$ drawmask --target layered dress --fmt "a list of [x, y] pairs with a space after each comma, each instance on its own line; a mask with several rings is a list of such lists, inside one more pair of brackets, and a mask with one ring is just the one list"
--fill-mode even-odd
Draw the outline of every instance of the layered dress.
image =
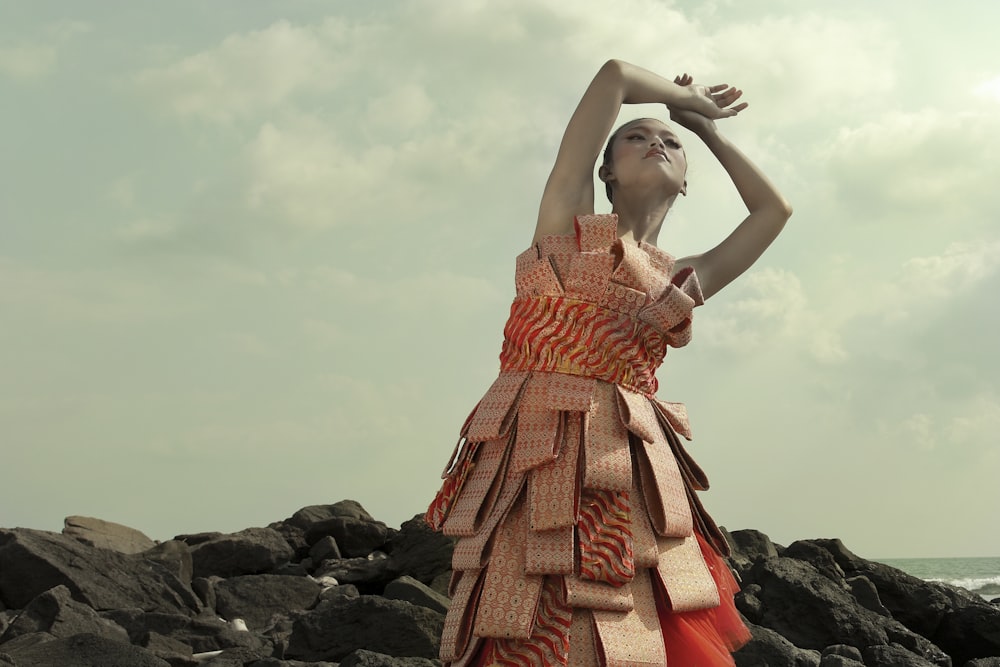
[[656, 666], [733, 665], [730, 653], [750, 638], [733, 605], [734, 581], [721, 555], [729, 553], [726, 541], [695, 493], [708, 488], [707, 478], [680, 442], [691, 435], [684, 405], [658, 400], [655, 373], [667, 350], [690, 342], [692, 309], [703, 302], [697, 277], [690, 268], [674, 273], [674, 258], [652, 245], [625, 243], [617, 237], [616, 215], [577, 216], [574, 235], [544, 237], [516, 259], [516, 295], [506, 327], [499, 376], [469, 416], [444, 474], [444, 483], [425, 516], [431, 527], [458, 538], [453, 558], [452, 599], [442, 638], [441, 659], [453, 667], [488, 665]]

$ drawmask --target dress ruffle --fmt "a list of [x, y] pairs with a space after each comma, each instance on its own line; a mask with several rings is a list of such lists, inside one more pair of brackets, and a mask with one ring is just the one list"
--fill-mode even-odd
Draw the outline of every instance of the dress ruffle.
[[732, 603], [732, 578], [718, 553], [727, 553], [727, 544], [695, 494], [708, 487], [708, 480], [680, 442], [692, 436], [684, 405], [658, 400], [655, 373], [668, 347], [681, 347], [691, 340], [691, 313], [703, 300], [697, 277], [689, 268], [674, 274], [674, 258], [651, 245], [630, 245], [618, 240], [616, 215], [578, 216], [575, 235], [546, 237], [516, 259], [516, 297], [506, 329], [499, 376], [470, 415], [444, 474], [444, 484], [425, 516], [432, 527], [459, 538], [453, 557], [452, 601], [442, 640], [441, 659], [450, 665], [665, 665], [676, 641], [716, 647], [727, 661], [673, 664], [733, 664], [727, 653], [748, 638]]

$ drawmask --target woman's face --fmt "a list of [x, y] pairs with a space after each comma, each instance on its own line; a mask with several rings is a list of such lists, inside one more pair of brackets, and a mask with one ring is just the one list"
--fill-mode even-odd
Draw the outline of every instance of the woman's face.
[[654, 187], [663, 191], [666, 196], [674, 196], [684, 189], [687, 163], [683, 148], [677, 136], [666, 124], [654, 119], [640, 119], [624, 126], [618, 133], [612, 145], [612, 162], [607, 167], [617, 192], [635, 187], [642, 189]]

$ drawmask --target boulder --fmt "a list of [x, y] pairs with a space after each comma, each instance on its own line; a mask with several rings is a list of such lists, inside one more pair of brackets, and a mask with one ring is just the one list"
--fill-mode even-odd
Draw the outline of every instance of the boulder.
[[72, 599], [69, 589], [65, 586], [60, 585], [41, 594], [31, 601], [22, 612], [12, 622], [0, 638], [0, 645], [23, 635], [44, 632], [55, 638], [66, 638], [85, 633], [103, 637], [114, 641], [129, 642], [128, 633], [120, 626], [112, 621], [103, 618], [88, 606]]
[[68, 638], [58, 639], [11, 651], [8, 654], [17, 667], [92, 667], [98, 665], [102, 667], [170, 667], [170, 663], [154, 655], [143, 648], [91, 634], [79, 634]]
[[318, 600], [321, 586], [311, 579], [284, 575], [265, 575], [249, 575], [231, 578], [219, 581], [214, 585], [217, 613], [227, 620], [242, 618], [251, 630], [262, 630], [270, 625], [272, 617], [276, 614], [286, 615], [290, 612], [311, 609]]
[[752, 624], [747, 624], [753, 638], [742, 648], [733, 655], [737, 667], [818, 667], [820, 663], [820, 652], [800, 649], [773, 630]]
[[193, 546], [189, 541], [193, 563], [193, 574], [197, 577], [208, 577], [214, 575], [222, 577], [228, 577], [269, 572], [290, 560], [294, 554], [293, 550], [278, 532], [270, 528], [249, 528], [237, 533], [213, 536], [207, 539], [197, 541]]
[[96, 518], [80, 516], [69, 516], [64, 519], [64, 526], [62, 534], [77, 540], [89, 546], [114, 550], [126, 554], [136, 554], [156, 547], [156, 543], [140, 531], [130, 527]]
[[355, 650], [363, 649], [398, 657], [421, 657], [433, 659], [437, 657], [444, 623], [444, 614], [400, 600], [389, 600], [376, 596], [363, 595], [358, 598], [345, 598], [321, 602], [314, 610], [293, 615], [293, 630], [285, 653], [285, 657], [309, 661], [328, 660], [339, 661]]
[[440, 663], [426, 658], [404, 657], [395, 657], [362, 649], [353, 652], [347, 656], [340, 662], [339, 667], [434, 667]]
[[127, 630], [131, 642], [139, 646], [145, 646], [157, 640], [157, 635], [169, 638], [190, 647], [193, 653], [201, 653], [241, 647], [257, 650], [264, 645], [263, 639], [252, 633], [235, 629], [232, 624], [219, 619], [207, 617], [191, 618], [186, 616], [157, 613], [147, 613], [137, 609], [121, 609], [102, 614]]
[[387, 547], [390, 558], [390, 569], [398, 576], [410, 576], [424, 584], [431, 585], [435, 578], [450, 571], [454, 548], [457, 538], [448, 537], [431, 529], [424, 520], [422, 515], [418, 515], [412, 519], [403, 523], [398, 533], [393, 535]]
[[367, 593], [381, 593], [386, 584], [394, 578], [388, 557], [380, 552], [376, 552], [367, 557], [324, 560], [316, 570], [313, 576], [318, 579], [325, 577], [331, 577], [341, 584], [354, 584]]
[[911, 652], [898, 644], [869, 647], [863, 650], [864, 664], [868, 667], [936, 667], [935, 663], [929, 661], [922, 657]]
[[386, 585], [383, 595], [385, 598], [403, 600], [441, 613], [446, 614], [450, 605], [450, 599], [440, 594], [412, 577], [404, 576], [396, 579]]
[[167, 569], [155, 562], [105, 549], [88, 546], [72, 538], [56, 533], [21, 528], [13, 530], [0, 530], [0, 597], [8, 607], [22, 608], [41, 593], [60, 585], [66, 586], [74, 598], [97, 611], [134, 607], [167, 613], [190, 614], [200, 610], [200, 603], [192, 590]]

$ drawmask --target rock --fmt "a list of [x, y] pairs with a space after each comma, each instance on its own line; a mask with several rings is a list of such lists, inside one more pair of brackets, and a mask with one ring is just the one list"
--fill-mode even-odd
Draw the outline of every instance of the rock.
[[154, 655], [172, 664], [187, 664], [191, 662], [193, 653], [191, 647], [180, 641], [164, 635], [154, 632], [149, 632], [143, 642], [143, 646]]
[[737, 667], [818, 667], [820, 663], [820, 656], [818, 651], [809, 651], [800, 649], [771, 629], [747, 623], [753, 638], [742, 648], [733, 655]]
[[834, 644], [826, 647], [822, 652], [821, 657], [836, 656], [859, 662], [863, 662], [863, 657], [861, 651], [855, 647], [844, 644]]
[[776, 545], [772, 543], [769, 537], [760, 531], [749, 529], [726, 532], [730, 540], [734, 560], [742, 560], [751, 563], [759, 559], [775, 557], [779, 555]]
[[304, 660], [339, 660], [357, 649], [364, 649], [394, 656], [436, 658], [439, 652], [440, 638], [444, 622], [444, 615], [401, 600], [388, 600], [375, 596], [362, 596], [358, 598], [322, 602], [314, 610], [293, 615], [293, 631], [284, 656]]
[[357, 557], [364, 557], [375, 551], [383, 548], [390, 536], [390, 531], [384, 523], [375, 521], [368, 521], [347, 517], [335, 517], [311, 525], [306, 532], [306, 539], [310, 546], [326, 536], [333, 536], [343, 556], [348, 558]]
[[365, 593], [380, 593], [386, 584], [393, 579], [393, 574], [390, 569], [390, 560], [383, 554], [376, 552], [380, 554], [369, 558], [364, 557], [341, 559], [336, 559], [325, 561], [317, 568], [313, 576], [318, 579], [325, 577], [333, 577], [340, 584], [354, 584], [360, 587]]
[[270, 528], [249, 528], [233, 534], [215, 536], [198, 542], [191, 547], [194, 575], [200, 577], [216, 576], [227, 577], [269, 572], [292, 558], [294, 554], [293, 550], [277, 531]]
[[402, 576], [387, 584], [383, 594], [384, 598], [403, 600], [441, 613], [446, 615], [450, 604], [450, 599], [436, 592], [412, 577]]
[[375, 522], [374, 517], [367, 512], [360, 503], [354, 500], [344, 500], [328, 505], [316, 505], [304, 507], [293, 514], [285, 523], [305, 529], [309, 528], [314, 524], [322, 522], [332, 518], [348, 518], [366, 522]]
[[934, 641], [951, 655], [957, 664], [961, 664], [975, 659], [1000, 656], [1000, 610], [986, 602], [976, 605], [947, 611], [938, 630], [934, 636]]
[[275, 658], [266, 658], [246, 664], [246, 667], [339, 667], [338, 663], [322, 661], [318, 662], [306, 662], [295, 660], [283, 660]]
[[193, 563], [190, 548], [187, 544], [179, 540], [169, 540], [158, 545], [135, 556], [140, 558], [158, 563], [168, 569], [185, 585], [190, 586], [193, 579]]
[[170, 667], [170, 663], [157, 657], [145, 649], [126, 643], [118, 642], [92, 634], [79, 634], [72, 637], [55, 640], [8, 652], [17, 667], [92, 667], [98, 665], [102, 667]]
[[863, 653], [865, 665], [869, 667], [936, 667], [935, 663], [929, 661], [909, 651], [896, 643], [888, 646], [874, 646], [864, 649]]
[[351, 653], [341, 661], [339, 667], [434, 667], [441, 663], [424, 658], [404, 657], [395, 657], [361, 649]]
[[825, 655], [820, 659], [819, 667], [866, 667], [864, 662], [863, 662], [838, 655]]
[[265, 575], [235, 577], [220, 581], [215, 585], [216, 607], [217, 613], [228, 620], [243, 618], [251, 630], [261, 630], [269, 626], [273, 615], [311, 609], [318, 600], [321, 589], [320, 585], [313, 581], [304, 577]]
[[313, 562], [318, 563], [330, 559], [341, 559], [342, 555], [335, 539], [331, 536], [326, 536], [315, 543], [309, 550], [309, 556]]
[[424, 584], [431, 585], [436, 577], [450, 572], [452, 559], [456, 538], [448, 537], [432, 530], [425, 522], [422, 515], [418, 515], [412, 519], [403, 523], [399, 532], [393, 536], [388, 545], [390, 560], [390, 567], [396, 576], [410, 576]]
[[156, 543], [140, 531], [123, 525], [90, 517], [78, 516], [69, 516], [64, 519], [64, 526], [62, 534], [77, 540], [89, 546], [114, 550], [126, 554], [136, 554], [156, 547]]
[[103, 618], [88, 606], [72, 599], [69, 589], [65, 586], [60, 585], [41, 594], [31, 601], [9, 626], [0, 638], [1, 645], [20, 636], [35, 633], [44, 632], [55, 638], [66, 638], [79, 634], [88, 633], [115, 641], [128, 643], [129, 637], [125, 629], [112, 621]]
[[988, 657], [986, 658], [982, 658], [969, 661], [962, 667], [1000, 667], [1000, 657]]
[[193, 591], [168, 570], [159, 564], [112, 551], [88, 546], [72, 538], [60, 534], [28, 529], [0, 530], [0, 597], [9, 607], [22, 608], [41, 593], [60, 585], [65, 585], [76, 599], [99, 611], [130, 607], [140, 607], [144, 610], [186, 614], [197, 612], [201, 606]]
[[124, 609], [107, 612], [103, 615], [114, 621], [127, 630], [131, 643], [144, 647], [150, 641], [154, 634], [164, 636], [189, 646], [194, 653], [200, 653], [242, 647], [256, 650], [262, 647], [264, 643], [262, 639], [253, 633], [237, 631], [230, 624], [218, 619], [205, 617], [198, 618], [158, 613], [146, 613], [136, 609]]
[[882, 604], [876, 588], [868, 578], [864, 576], [858, 575], [859, 576], [850, 577], [845, 580], [851, 593], [860, 604], [871, 611], [883, 616], [891, 618], [891, 614]]
[[784, 551], [782, 556], [802, 560], [809, 563], [819, 572], [838, 585], [846, 587], [845, 580], [845, 572], [829, 551], [808, 540], [802, 540], [791, 543]]

